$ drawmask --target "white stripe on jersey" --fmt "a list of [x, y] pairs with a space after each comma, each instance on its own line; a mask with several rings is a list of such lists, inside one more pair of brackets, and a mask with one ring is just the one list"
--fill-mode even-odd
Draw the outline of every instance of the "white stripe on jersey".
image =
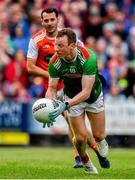
[[83, 65], [85, 61], [85, 60], [81, 54], [80, 50], [78, 50], [78, 56], [80, 60], [81, 65], [83, 66]]
[[37, 43], [38, 42], [43, 39], [46, 35], [45, 31], [44, 30], [41, 34], [34, 38], [31, 38], [29, 42], [28, 50], [27, 54], [27, 58], [36, 59], [37, 59], [38, 55], [38, 49], [36, 45]]
[[41, 32], [43, 33], [39, 35], [33, 39], [35, 43], [36, 43], [43, 39], [46, 35], [46, 33], [45, 32]]
[[33, 39], [30, 39], [28, 48], [27, 57], [27, 58], [36, 59], [37, 59], [38, 55], [38, 48], [37, 48], [35, 43]]
[[54, 66], [57, 70], [61, 67], [62, 63], [61, 60], [58, 60]]

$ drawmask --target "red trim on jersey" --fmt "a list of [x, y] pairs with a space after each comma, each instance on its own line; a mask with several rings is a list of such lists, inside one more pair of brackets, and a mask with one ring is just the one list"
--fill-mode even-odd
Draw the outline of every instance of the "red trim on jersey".
[[51, 61], [52, 63], [52, 65], [53, 63], [54, 65], [57, 60], [58, 59], [58, 55], [57, 54], [55, 55], [54, 56]]
[[81, 51], [85, 59], [87, 60], [90, 56], [89, 52], [83, 47], [82, 46], [78, 46], [78, 47]]

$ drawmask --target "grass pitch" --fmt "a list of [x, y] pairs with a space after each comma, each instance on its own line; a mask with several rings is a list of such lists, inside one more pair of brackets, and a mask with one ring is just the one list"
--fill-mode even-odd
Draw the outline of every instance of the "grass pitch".
[[96, 156], [92, 150], [89, 150], [89, 154], [91, 154], [91, 158], [93, 162], [99, 171], [99, 175], [88, 175], [83, 172], [83, 169], [72, 169], [73, 161], [73, 148], [45, 148], [47, 147], [37, 148], [33, 147], [11, 148], [0, 147], [0, 178], [3, 179], [135, 179], [135, 149], [110, 149], [109, 158], [111, 162], [111, 169], [102, 169], [99, 164]]

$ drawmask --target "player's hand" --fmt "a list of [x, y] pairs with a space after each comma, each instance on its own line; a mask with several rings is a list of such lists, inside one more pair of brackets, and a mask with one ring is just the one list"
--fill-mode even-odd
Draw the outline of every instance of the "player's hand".
[[59, 101], [59, 105], [53, 112], [49, 113], [49, 117], [50, 119], [54, 119], [64, 112], [66, 110], [69, 108], [69, 104], [67, 102], [65, 103]]
[[55, 119], [49, 119], [49, 121], [48, 122], [44, 122], [43, 124], [43, 128], [45, 128], [47, 125], [47, 127], [51, 127], [55, 121]]

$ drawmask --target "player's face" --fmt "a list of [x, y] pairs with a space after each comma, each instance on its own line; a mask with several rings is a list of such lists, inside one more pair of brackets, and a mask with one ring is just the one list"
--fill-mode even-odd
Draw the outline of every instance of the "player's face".
[[60, 58], [65, 58], [66, 60], [68, 56], [69, 57], [71, 49], [71, 45], [68, 44], [68, 40], [67, 36], [63, 36], [63, 37], [56, 38], [55, 43], [55, 50], [57, 54]]
[[43, 15], [42, 22], [43, 27], [47, 30], [45, 31], [49, 34], [52, 34], [56, 32], [57, 31], [58, 19], [53, 11], [53, 13], [45, 13], [44, 11]]

